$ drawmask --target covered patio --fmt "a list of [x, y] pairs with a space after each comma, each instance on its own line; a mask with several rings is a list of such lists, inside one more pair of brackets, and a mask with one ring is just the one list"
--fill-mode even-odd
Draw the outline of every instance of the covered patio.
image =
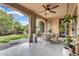
[[[50, 4], [49, 4], [51, 8], [53, 6], [53, 8], [55, 9], [51, 10], [56, 12], [57, 13], [52, 13], [48, 11], [43, 12], [42, 11], [46, 10], [43, 8], [43, 5], [47, 5], [46, 3], [42, 4], [44, 3], [37, 3], [39, 4], [33, 3], [17, 3], [19, 4], [13, 3], [5, 3], [7, 4], [2, 4], [4, 5], [14, 9], [15, 10], [19, 11], [26, 15], [27, 13], [29, 16], [29, 24], [30, 22], [29, 27], [29, 35], [30, 37], [28, 41], [25, 41], [25, 43], [19, 45], [13, 46], [15, 47], [8, 48], [4, 50], [2, 50], [0, 51], [0, 55], [4, 55], [17, 56], [27, 56], [25, 55], [30, 56], [47, 56], [45, 55], [50, 56], [61, 56], [63, 55], [64, 39], [63, 37], [65, 36], [65, 33], [63, 33], [60, 31], [61, 23], [64, 17], [67, 13], [71, 15], [76, 15], [77, 17], [77, 10], [78, 10], [77, 8], [78, 4], [72, 3], [66, 4], [68, 3], [63, 4], [65, 3]], [[73, 32], [70, 28], [69, 32], [71, 33], [68, 33], [72, 36], [76, 36], [78, 34], [78, 30], [79, 31], [77, 26], [79, 25], [75, 23], [74, 25], [76, 26], [74, 31]], [[45, 37], [50, 41], [46, 41], [42, 42], [43, 40], [43, 36], [45, 38], [42, 34], [46, 34], [48, 36], [47, 34], [49, 33], [50, 32], [53, 38], [51, 38], [51, 40], [49, 40], [50, 38]], [[38, 34], [36, 33], [41, 33], [41, 36], [42, 38], [38, 37], [36, 41], [38, 42], [36, 43], [34, 43], [35, 40], [33, 39], [35, 39], [33, 34]], [[59, 6], [56, 8], [54, 6], [57, 5]], [[56, 35], [57, 35], [55, 38], [55, 40], [53, 36]], [[77, 19], [76, 19], [77, 21], [79, 20]], [[39, 23], [42, 22], [41, 24]], [[41, 26], [40, 28], [38, 27]], [[42, 13], [40, 13], [41, 11]], [[78, 21], [77, 23], [79, 23]], [[46, 44], [47, 42], [47, 46]]]
[[25, 42], [27, 43], [20, 44], [6, 49], [2, 50], [0, 50], [0, 56], [62, 56], [63, 55], [62, 51], [63, 47], [63, 43], [56, 44], [54, 43], [48, 44], [47, 46], [44, 44], [41, 45], [40, 43], [35, 44], [37, 43], [29, 44], [26, 40]]

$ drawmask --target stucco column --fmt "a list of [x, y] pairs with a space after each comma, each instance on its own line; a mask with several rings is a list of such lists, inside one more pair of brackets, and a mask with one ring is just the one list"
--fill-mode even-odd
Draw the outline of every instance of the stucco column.
[[47, 33], [48, 31], [47, 30], [48, 28], [47, 23], [48, 25], [47, 20], [45, 20], [45, 31], [43, 32]]
[[79, 35], [79, 4], [77, 4], [77, 35]]
[[72, 20], [69, 25], [69, 34], [72, 38], [73, 35], [72, 30]]
[[30, 24], [30, 28], [29, 26], [30, 30], [29, 28], [30, 32], [29, 30], [30, 38], [29, 42], [32, 43], [33, 41], [33, 33], [35, 33], [36, 23], [36, 16], [33, 14], [31, 14], [30, 17], [30, 22], [29, 20]]

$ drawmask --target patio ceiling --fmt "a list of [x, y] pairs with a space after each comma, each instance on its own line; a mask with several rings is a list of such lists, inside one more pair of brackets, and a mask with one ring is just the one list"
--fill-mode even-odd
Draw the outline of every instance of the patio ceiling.
[[[50, 13], [49, 11], [47, 15], [45, 15], [45, 12], [39, 13], [40, 12], [44, 10], [45, 10], [42, 6], [43, 3], [21, 3], [19, 4], [33, 11], [43, 17], [48, 19], [49, 18], [58, 17], [62, 17], [67, 13], [67, 3], [59, 3], [55, 4], [60, 6], [56, 8], [51, 11], [56, 11], [56, 13]], [[73, 11], [74, 7], [74, 5], [76, 4], [72, 3], [70, 4], [69, 5], [69, 11], [68, 12], [71, 13]], [[45, 6], [45, 3], [44, 4]]]

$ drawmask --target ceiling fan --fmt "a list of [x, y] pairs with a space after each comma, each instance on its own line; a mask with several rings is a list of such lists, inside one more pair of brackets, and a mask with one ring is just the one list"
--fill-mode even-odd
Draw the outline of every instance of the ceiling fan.
[[[45, 16], [46, 14], [47, 16], [48, 12], [55, 13], [57, 12], [51, 10], [60, 6], [58, 5], [54, 5], [53, 7], [53, 4], [48, 4], [44, 5], [43, 3], [42, 7], [46, 10], [40, 12], [40, 13], [45, 12]], [[46, 11], [47, 11], [47, 12], [46, 13]]]

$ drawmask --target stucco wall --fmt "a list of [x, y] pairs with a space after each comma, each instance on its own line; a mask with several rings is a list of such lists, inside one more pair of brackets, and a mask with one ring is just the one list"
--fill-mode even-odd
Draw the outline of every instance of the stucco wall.
[[77, 35], [79, 35], [79, 4], [77, 4]]
[[53, 18], [51, 19], [51, 23], [52, 27], [51, 25], [52, 29], [52, 32], [56, 34], [59, 34], [59, 18]]

